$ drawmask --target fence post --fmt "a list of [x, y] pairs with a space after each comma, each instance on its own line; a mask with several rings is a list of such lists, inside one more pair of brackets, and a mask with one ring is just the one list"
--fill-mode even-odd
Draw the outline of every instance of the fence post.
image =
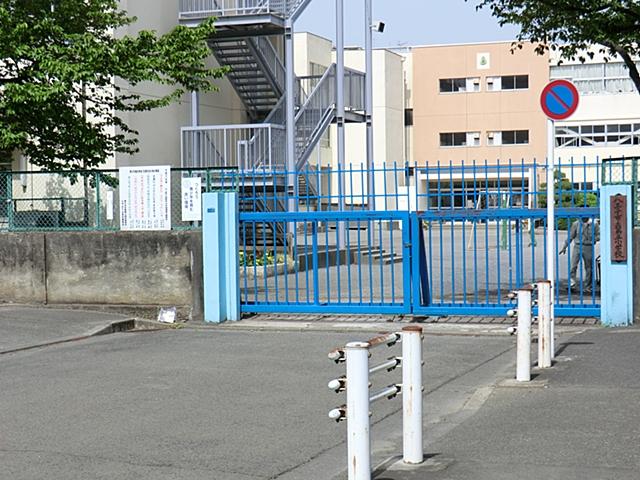
[[95, 177], [96, 193], [96, 201], [95, 206], [96, 204], [95, 217], [96, 227], [98, 230], [102, 230], [101, 205], [101, 175], [99, 171], [94, 172]]
[[537, 283], [538, 289], [538, 368], [548, 368], [552, 366], [551, 343], [551, 281], [544, 280]]
[[517, 353], [516, 376], [516, 380], [520, 382], [527, 382], [531, 380], [531, 316], [532, 294], [532, 287], [517, 290], [518, 302], [517, 315], [518, 319], [517, 334]]
[[422, 328], [418, 326], [409, 326], [402, 329], [402, 364], [403, 428], [403, 462], [410, 464], [418, 464], [423, 462], [423, 458], [422, 403], [423, 398], [422, 385]]
[[369, 392], [369, 368], [368, 364], [369, 344], [365, 342], [353, 342], [345, 345], [347, 389], [347, 414], [348, 418], [347, 435], [348, 463], [348, 480], [371, 480], [370, 441]]

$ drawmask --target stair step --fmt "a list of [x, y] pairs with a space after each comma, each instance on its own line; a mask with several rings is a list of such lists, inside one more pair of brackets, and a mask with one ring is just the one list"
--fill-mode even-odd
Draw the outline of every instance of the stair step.
[[372, 264], [381, 265], [379, 264], [388, 265], [393, 264], [402, 263], [402, 256], [398, 254], [393, 255], [391, 252], [387, 252], [383, 249], [381, 253], [379, 250], [374, 250], [361, 253], [362, 263], [369, 263], [370, 260]]

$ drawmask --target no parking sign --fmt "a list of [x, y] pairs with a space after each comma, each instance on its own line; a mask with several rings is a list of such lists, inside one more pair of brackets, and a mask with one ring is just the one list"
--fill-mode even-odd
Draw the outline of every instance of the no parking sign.
[[556, 80], [551, 82], [544, 88], [540, 99], [542, 108], [545, 114], [552, 120], [563, 120], [568, 118], [574, 114], [578, 107], [579, 101], [579, 94], [575, 86], [570, 82], [566, 80]]

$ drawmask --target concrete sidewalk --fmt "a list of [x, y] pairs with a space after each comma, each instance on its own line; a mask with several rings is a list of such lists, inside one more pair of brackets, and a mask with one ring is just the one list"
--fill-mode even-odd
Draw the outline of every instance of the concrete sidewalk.
[[74, 310], [12, 305], [0, 305], [0, 354], [60, 342], [92, 335], [113, 323], [127, 320], [128, 316], [107, 313], [82, 310]]
[[526, 387], [497, 387], [476, 414], [444, 436], [434, 440], [427, 424], [425, 431], [427, 461], [420, 467], [407, 468], [398, 462], [375, 475], [375, 480], [528, 480], [549, 479], [576, 480], [639, 479], [640, 475], [640, 378], [637, 371], [640, 360], [640, 328], [622, 330], [597, 329], [585, 332], [557, 343], [558, 354], [554, 368], [539, 372], [535, 379], [538, 386]]

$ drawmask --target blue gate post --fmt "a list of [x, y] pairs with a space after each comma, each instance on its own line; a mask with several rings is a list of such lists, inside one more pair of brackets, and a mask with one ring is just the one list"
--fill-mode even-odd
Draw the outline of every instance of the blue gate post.
[[[632, 238], [633, 222], [632, 209], [633, 204], [632, 185], [606, 185], [601, 187], [600, 205], [601, 215], [601, 298], [602, 307], [601, 323], [606, 326], [627, 326], [633, 323], [633, 265]], [[626, 196], [626, 211], [622, 212], [612, 211], [612, 199], [619, 195]], [[615, 257], [626, 254], [626, 262]], [[624, 231], [622, 220], [626, 226], [626, 231]], [[615, 228], [612, 233], [612, 223]]]
[[238, 194], [234, 192], [204, 193], [202, 197], [203, 207], [202, 242], [203, 248], [204, 311], [205, 322], [216, 323], [240, 320], [239, 262], [238, 217]]

